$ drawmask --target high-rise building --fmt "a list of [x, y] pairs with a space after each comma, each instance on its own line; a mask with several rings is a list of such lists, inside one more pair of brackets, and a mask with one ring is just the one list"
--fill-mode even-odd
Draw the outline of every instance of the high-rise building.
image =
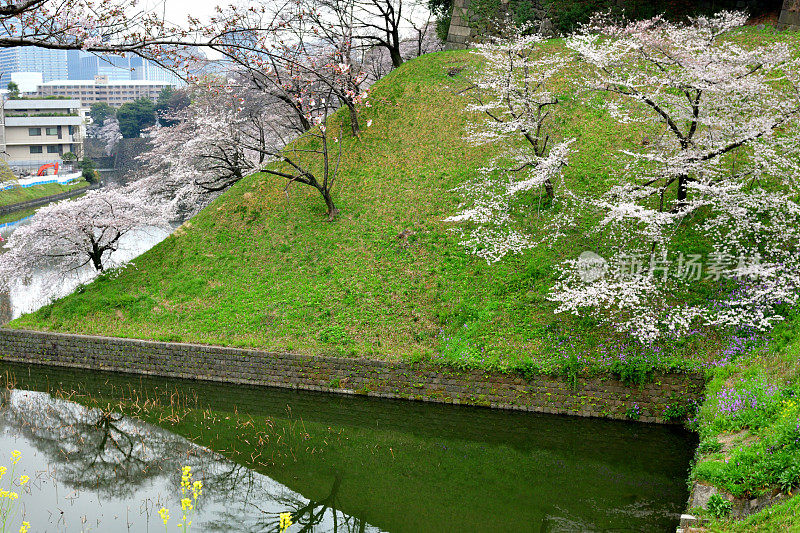
[[69, 50], [67, 53], [67, 79], [83, 79], [81, 76], [82, 73], [81, 68], [81, 59], [86, 53], [80, 50]]
[[170, 83], [178, 85], [182, 83], [180, 78], [171, 72], [151, 62], [133, 54], [119, 55], [98, 55], [80, 51], [69, 51], [68, 56], [68, 75], [61, 79], [78, 80], [93, 80], [98, 76], [103, 76], [112, 81], [140, 80]]
[[11, 80], [11, 74], [17, 72], [40, 72], [44, 82], [67, 78], [67, 52], [62, 50], [52, 50], [35, 47], [13, 47], [0, 49], [0, 88], [5, 88]]

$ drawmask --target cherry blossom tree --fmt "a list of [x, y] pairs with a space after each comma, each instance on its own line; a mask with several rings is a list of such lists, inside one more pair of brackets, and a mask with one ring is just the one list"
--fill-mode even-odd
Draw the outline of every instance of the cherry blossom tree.
[[196, 47], [202, 47], [225, 37], [224, 35], [206, 35], [203, 41], [195, 28], [185, 27], [167, 22], [154, 10], [137, 7], [136, 3], [119, 0], [20, 0], [5, 2], [0, 7], [0, 48], [33, 46], [58, 50], [82, 50], [100, 53], [134, 53], [173, 71], [180, 73], [192, 70], [197, 64]]
[[317, 100], [326, 99], [326, 113], [331, 110], [332, 102], [331, 97], [336, 98], [348, 111], [351, 133], [357, 137], [360, 132], [358, 113], [359, 104], [367, 101], [369, 91], [364, 86], [367, 79], [367, 73], [364, 67], [366, 53], [364, 48], [357, 45], [354, 24], [356, 5], [350, 0], [330, 0], [324, 3], [307, 2], [298, 14], [298, 21], [292, 26], [294, 38], [303, 51], [303, 65], [306, 71], [313, 74], [315, 94], [309, 95]]
[[107, 156], [109, 156], [113, 154], [119, 142], [123, 138], [119, 127], [119, 123], [116, 118], [109, 118], [104, 121], [103, 126], [98, 129], [96, 133], [97, 138], [104, 144], [104, 149]]
[[[601, 267], [605, 275], [588, 275], [585, 257], [564, 264], [564, 275], [551, 297], [560, 304], [559, 311], [592, 313], [645, 340], [664, 334], [683, 334], [696, 325], [768, 327], [781, 319], [780, 307], [797, 303], [800, 284], [798, 253], [800, 246], [800, 207], [794, 202], [799, 165], [800, 62], [786, 44], [743, 45], [736, 42], [735, 32], [748, 18], [742, 13], [723, 12], [715, 16], [695, 18], [687, 24], [670, 23], [661, 18], [619, 25], [600, 18], [566, 41], [593, 69], [589, 85], [606, 96], [606, 108], [621, 122], [646, 124], [655, 134], [638, 149], [625, 150], [621, 155], [627, 163], [620, 183], [598, 199], [584, 203], [584, 209], [596, 208], [600, 221], [596, 232], [606, 237], [620, 256]], [[711, 243], [702, 276], [686, 276], [688, 252], [679, 248], [687, 233]], [[688, 297], [700, 282], [715, 285], [718, 296], [707, 302]]]
[[[150, 149], [139, 156], [141, 177], [129, 185], [127, 192], [145, 202], [154, 200], [166, 206], [166, 212], [171, 220], [184, 220], [192, 216], [231, 186], [247, 175], [259, 169], [264, 160], [259, 153], [249, 149], [244, 141], [249, 141], [249, 135], [245, 135], [247, 115], [243, 113], [244, 100], [229, 87], [213, 85], [196, 86], [192, 93], [192, 105], [167, 116], [172, 126], [167, 127], [156, 126], [148, 130]], [[257, 114], [256, 120], [264, 118]]]
[[118, 249], [122, 238], [131, 231], [150, 228], [166, 228], [167, 224], [160, 209], [138, 201], [116, 189], [106, 189], [98, 191], [91, 191], [81, 198], [54, 203], [40, 209], [31, 219], [30, 223], [19, 227], [6, 242], [7, 251], [0, 256], [0, 282], [5, 290], [20, 280], [24, 282], [45, 269], [51, 271], [55, 283], [66, 276], [88, 268], [97, 273], [103, 272], [109, 265], [115, 264], [110, 255]]
[[[528, 215], [527, 211], [519, 212], [517, 198], [523, 193], [543, 188], [549, 205], [555, 196], [555, 181], [561, 178], [562, 167], [566, 164], [572, 139], [556, 142], [557, 134], [553, 119], [560, 103], [552, 88], [552, 79], [571, 61], [564, 53], [541, 53], [540, 45], [544, 38], [537, 35], [525, 35], [524, 28], [513, 28], [510, 37], [496, 38], [478, 46], [474, 52], [483, 59], [481, 69], [471, 82], [475, 101], [466, 108], [480, 117], [468, 126], [468, 140], [475, 145], [490, 144], [498, 147], [498, 154], [487, 168], [480, 169], [478, 177], [457, 188], [466, 198], [461, 211], [447, 221], [469, 223], [462, 242], [476, 254], [490, 262], [497, 261], [507, 254], [518, 252], [536, 245], [539, 241], [519, 228], [519, 219]], [[554, 226], [550, 238], [558, 234]]]
[[326, 204], [326, 213], [329, 221], [333, 221], [340, 212], [332, 197], [332, 190], [338, 178], [342, 152], [341, 133], [338, 131], [332, 135], [330, 129], [326, 123], [330, 109], [325, 103], [327, 99], [323, 98], [318, 113], [311, 118], [317, 126], [307, 132], [307, 138], [315, 141], [298, 145], [293, 144], [279, 150], [266, 146], [263, 151], [279, 164], [264, 167], [262, 172], [287, 179], [287, 189], [293, 182], [312, 187], [319, 192]]
[[187, 218], [194, 214], [231, 186], [249, 174], [259, 171], [287, 180], [287, 188], [294, 183], [310, 186], [319, 192], [325, 202], [329, 220], [333, 220], [338, 212], [331, 193], [338, 175], [341, 153], [340, 132], [333, 135], [325, 122], [335, 107], [332, 92], [327, 97], [311, 98], [303, 104], [305, 120], [312, 126], [304, 139], [294, 143], [296, 131], [290, 120], [285, 120], [280, 113], [290, 113], [282, 105], [273, 106], [275, 99], [253, 86], [210, 84], [194, 89], [192, 106], [169, 118], [175, 126], [151, 128], [148, 133], [152, 148], [141, 156], [143, 177], [131, 184], [131, 192], [144, 201], [149, 198], [168, 205], [168, 212], [173, 220]]
[[258, 103], [263, 94], [252, 94], [243, 87], [226, 87], [239, 103], [235, 116], [229, 118], [237, 133], [238, 146], [258, 160], [258, 167], [262, 172], [287, 180], [286, 191], [294, 183], [312, 187], [320, 193], [326, 205], [326, 213], [330, 222], [340, 213], [331, 194], [338, 177], [342, 152], [341, 133], [338, 127], [327, 124], [330, 114], [336, 110], [334, 91], [330, 89], [327, 94], [316, 94], [303, 103], [305, 120], [312, 126], [305, 134], [304, 138], [293, 142], [292, 129], [281, 125], [286, 123], [272, 115], [269, 106]]
[[365, 51], [354, 44], [352, 2], [328, 3], [316, 3], [304, 0], [277, 5], [262, 3], [258, 7], [233, 5], [222, 10], [209, 27], [197, 31], [204, 31], [204, 38], [211, 41], [217, 35], [227, 32], [227, 39], [213, 42], [209, 47], [221, 54], [238, 69], [240, 75], [248, 75], [255, 82], [278, 90], [272, 94], [282, 99], [303, 117], [313, 111], [305, 109], [311, 99], [317, 101], [329, 95], [348, 109], [352, 134], [358, 136], [360, 128], [358, 113], [360, 105], [366, 101], [369, 92], [363, 87], [368, 75], [363, 67]]

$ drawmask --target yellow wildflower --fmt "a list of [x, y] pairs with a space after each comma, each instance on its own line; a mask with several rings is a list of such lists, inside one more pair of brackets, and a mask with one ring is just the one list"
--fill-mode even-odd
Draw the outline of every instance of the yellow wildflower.
[[279, 524], [280, 530], [278, 531], [282, 532], [289, 528], [292, 524], [292, 514], [289, 512], [280, 513], [280, 526]]
[[11, 455], [12, 462], [15, 464], [18, 462], [21, 456], [21, 452], [18, 450], [14, 450]]
[[23, 485], [27, 484], [30, 478], [26, 475], [22, 475], [20, 478], [20, 485]]
[[18, 499], [18, 494], [15, 492], [10, 492], [8, 495], [8, 496], [11, 500], [15, 500]]
[[19, 533], [28, 533], [30, 526], [29, 522], [23, 520], [22, 525], [19, 530]]
[[184, 496], [188, 487], [189, 488], [192, 475], [191, 474], [191, 467], [189, 466], [182, 467], [181, 487], [181, 491]]
[[2, 479], [2, 478], [7, 471], [7, 467], [3, 466], [0, 466], [0, 479]]
[[190, 498], [183, 498], [181, 501], [182, 510], [186, 511], [187, 510], [191, 510], [193, 509], [192, 502]]
[[166, 526], [169, 519], [169, 510], [164, 507], [162, 507], [158, 512], [165, 526]]
[[198, 500], [198, 496], [202, 495], [202, 482], [200, 481], [195, 481], [192, 486], [192, 489], [194, 500]]

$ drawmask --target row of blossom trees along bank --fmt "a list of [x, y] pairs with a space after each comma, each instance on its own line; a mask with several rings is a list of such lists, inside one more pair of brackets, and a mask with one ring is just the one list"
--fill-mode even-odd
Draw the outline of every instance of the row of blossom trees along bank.
[[[576, 219], [592, 221], [589, 231], [616, 256], [607, 260], [593, 253], [567, 259], [550, 296], [560, 312], [589, 313], [644, 341], [687, 332], [699, 325], [769, 329], [797, 299], [799, 279], [800, 209], [795, 201], [800, 166], [798, 59], [786, 44], [740, 43], [733, 32], [747, 21], [746, 14], [725, 12], [679, 24], [661, 18], [625, 23], [599, 16], [565, 40], [566, 48], [556, 50], [522, 28], [480, 45], [473, 51], [484, 60], [465, 96], [472, 121], [467, 133], [470, 142], [496, 146], [496, 158], [456, 191], [465, 198], [459, 212], [449, 217], [468, 249], [491, 263], [538, 246], [553, 246], [575, 229]], [[237, 67], [229, 78], [193, 77], [190, 106], [149, 131], [152, 149], [142, 156], [142, 176], [124, 187], [93, 192], [79, 200], [46, 207], [13, 235], [2, 258], [0, 278], [7, 284], [28, 277], [45, 260], [62, 273], [90, 266], [100, 273], [124, 234], [140, 227], [159, 227], [192, 215], [243, 177], [258, 170], [288, 183], [313, 187], [325, 203], [328, 220], [336, 220], [335, 193], [344, 134], [358, 139], [364, 127], [358, 110], [369, 103], [369, 85], [407, 57], [436, 49], [435, 39], [422, 27], [405, 53], [398, 31], [406, 15], [401, 2], [294, 2], [221, 10], [210, 24], [177, 30], [151, 20], [137, 36], [107, 23], [117, 33], [117, 49], [134, 49], [190, 73], [196, 61], [186, 44], [192, 35]], [[581, 143], [564, 135], [564, 79], [580, 84], [581, 105], [603, 107], [623, 125], [642, 124], [642, 142], [607, 157], [621, 161], [618, 184], [592, 196], [565, 178], [565, 168]], [[713, 281], [719, 289], [714, 298], [692, 298], [698, 251], [683, 248], [688, 241], [709, 243], [708, 263], [701, 279]], [[326, 127], [327, 118], [340, 106], [346, 109], [346, 131]], [[104, 50], [96, 29], [85, 28], [84, 47]], [[303, 133], [310, 142], [291, 142]], [[72, 18], [52, 22], [77, 25]], [[111, 22], [121, 13], [105, 13]]]

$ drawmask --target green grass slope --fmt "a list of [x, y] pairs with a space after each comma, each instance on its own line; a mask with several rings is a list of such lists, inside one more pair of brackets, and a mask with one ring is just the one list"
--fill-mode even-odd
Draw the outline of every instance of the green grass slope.
[[[608, 365], [621, 352], [634, 349], [628, 339], [598, 327], [596, 320], [553, 314], [554, 305], [545, 298], [557, 275], [555, 265], [562, 259], [602, 247], [585, 235], [589, 221], [580, 221], [557, 247], [535, 249], [492, 265], [467, 254], [445, 218], [455, 213], [461, 196], [451, 190], [471, 177], [492, 158], [493, 147], [472, 145], [464, 140], [465, 127], [472, 118], [466, 111], [468, 74], [481, 66], [469, 51], [435, 53], [407, 63], [374, 86], [363, 120], [374, 120], [359, 139], [345, 137], [340, 179], [333, 193], [342, 214], [334, 224], [325, 222], [322, 200], [310, 189], [293, 185], [285, 195], [283, 181], [259, 174], [246, 178], [167, 239], [123, 270], [105, 276], [72, 295], [12, 323], [12, 327], [219, 344], [390, 359], [432, 359], [458, 364], [511, 367], [523, 364], [547, 371], [565, 366]], [[623, 126], [579, 97], [580, 70], [567, 72], [561, 90], [565, 118], [559, 126], [564, 137], [577, 137], [576, 151], [567, 170], [567, 182], [580, 193], [597, 193], [614, 183], [621, 163], [611, 154], [642, 141], [642, 126]], [[647, 355], [667, 366], [716, 357], [725, 340], [707, 336], [682, 339]], [[745, 39], [797, 39], [776, 32], [747, 30]], [[558, 39], [545, 45], [554, 50], [564, 50]], [[333, 119], [340, 124], [344, 117], [340, 112]]]

